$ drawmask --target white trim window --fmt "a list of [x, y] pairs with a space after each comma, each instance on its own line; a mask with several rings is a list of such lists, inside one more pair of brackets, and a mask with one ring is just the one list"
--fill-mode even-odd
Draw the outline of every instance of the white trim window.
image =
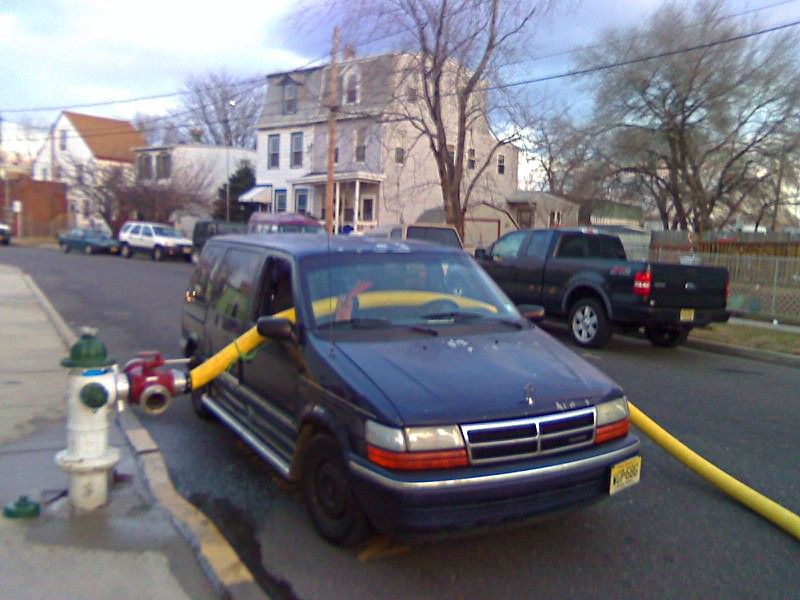
[[275, 205], [275, 212], [278, 213], [287, 212], [287, 189], [276, 189], [274, 193]]
[[307, 214], [308, 210], [308, 188], [297, 188], [295, 191], [295, 211], [300, 214]]
[[301, 168], [303, 165], [303, 132], [292, 132], [290, 140], [291, 145], [290, 150], [290, 168]]
[[505, 174], [505, 156], [501, 154], [499, 154], [497, 160], [497, 172], [500, 176]]
[[278, 134], [270, 134], [268, 137], [268, 146], [267, 169], [279, 169], [280, 135]]
[[351, 105], [358, 104], [360, 99], [360, 93], [359, 77], [357, 73], [348, 73], [344, 79], [345, 86], [344, 93], [344, 103]]
[[298, 87], [296, 82], [288, 79], [283, 86], [283, 114], [293, 114], [297, 112], [297, 97]]
[[362, 163], [366, 162], [366, 127], [357, 127], [355, 134], [354, 163]]

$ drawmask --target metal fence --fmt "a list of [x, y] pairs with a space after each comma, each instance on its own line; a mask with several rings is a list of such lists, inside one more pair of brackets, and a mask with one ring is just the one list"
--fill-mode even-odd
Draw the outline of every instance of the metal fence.
[[[654, 247], [648, 248], [650, 260], [658, 262], [693, 264], [728, 268], [731, 280], [728, 308], [735, 313], [762, 319], [776, 319], [782, 322], [800, 324], [800, 258], [786, 257], [708, 253], [689, 253], [685, 251]], [[643, 260], [645, 248], [632, 248], [631, 257], [638, 256], [634, 260]]]

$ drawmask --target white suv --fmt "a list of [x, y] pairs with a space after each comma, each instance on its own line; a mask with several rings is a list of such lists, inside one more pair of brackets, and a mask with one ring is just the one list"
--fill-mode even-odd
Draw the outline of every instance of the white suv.
[[153, 260], [160, 261], [166, 256], [182, 256], [186, 262], [190, 262], [192, 253], [192, 241], [182, 236], [172, 227], [161, 223], [130, 221], [124, 224], [119, 233], [118, 238], [120, 242], [120, 255], [125, 258], [129, 258], [136, 252], [146, 252], [150, 254]]

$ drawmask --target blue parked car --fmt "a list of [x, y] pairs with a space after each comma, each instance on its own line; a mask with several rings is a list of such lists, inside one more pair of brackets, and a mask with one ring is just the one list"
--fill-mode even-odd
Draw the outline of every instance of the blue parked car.
[[192, 390], [193, 407], [201, 417], [218, 419], [242, 437], [283, 476], [300, 483], [311, 520], [322, 537], [338, 545], [360, 540], [369, 530], [412, 532], [450, 530], [515, 520], [608, 497], [640, 481], [639, 440], [630, 432], [626, 397], [618, 385], [528, 320], [543, 318], [542, 307], [516, 307], [475, 261], [459, 249], [413, 241], [286, 234], [271, 236], [233, 235], [213, 237], [205, 246], [187, 290], [182, 326], [184, 352], [197, 365], [255, 324], [268, 340], [251, 355], [243, 357], [205, 389]]
[[110, 253], [115, 254], [119, 252], [119, 242], [102, 231], [94, 229], [74, 228], [60, 235], [58, 239], [59, 246], [63, 252], [67, 253], [74, 250], [83, 252], [87, 254], [102, 253]]

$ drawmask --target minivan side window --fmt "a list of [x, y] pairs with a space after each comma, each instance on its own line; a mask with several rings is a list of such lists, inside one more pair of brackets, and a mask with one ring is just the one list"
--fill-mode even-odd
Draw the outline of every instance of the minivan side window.
[[294, 302], [292, 280], [292, 267], [290, 262], [282, 258], [272, 257], [267, 261], [260, 299], [259, 316], [271, 316], [294, 307]]
[[218, 269], [212, 275], [209, 295], [208, 299], [209, 307], [223, 317], [223, 329], [237, 333], [242, 330], [250, 316], [255, 277], [259, 274], [262, 257], [258, 252], [237, 248], [230, 248], [223, 258]]
[[199, 259], [198, 264], [191, 278], [189, 286], [189, 297], [186, 298], [190, 302], [204, 302], [208, 294], [209, 279], [214, 269], [218, 264], [224, 253], [224, 248], [219, 246], [213, 246], [205, 248]]

